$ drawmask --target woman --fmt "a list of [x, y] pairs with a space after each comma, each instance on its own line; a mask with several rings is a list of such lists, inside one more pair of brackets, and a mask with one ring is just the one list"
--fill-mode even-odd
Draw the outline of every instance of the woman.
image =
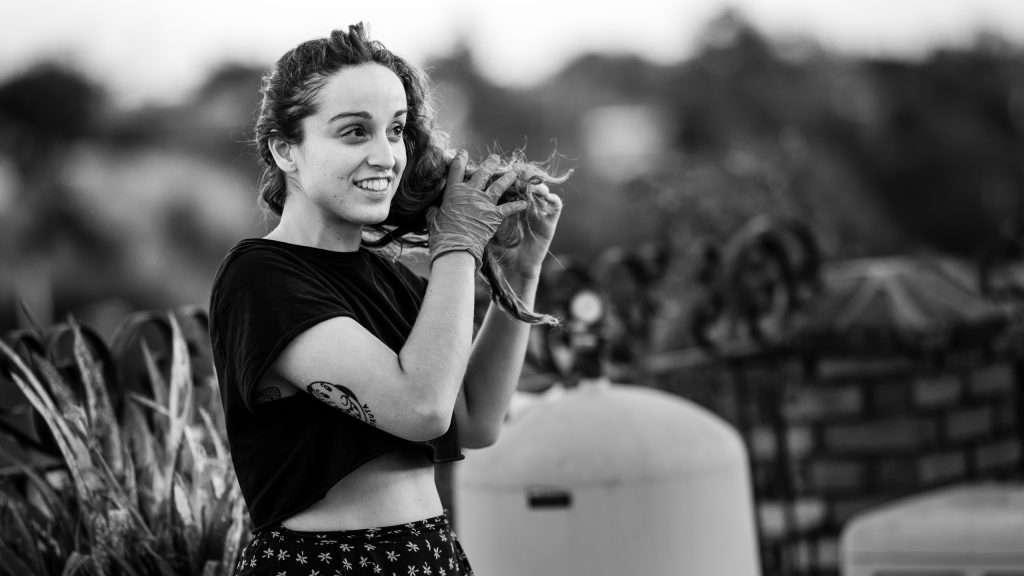
[[[494, 443], [522, 366], [530, 326], [492, 305], [473, 338], [474, 273], [500, 265], [507, 282], [491, 289], [513, 289], [523, 305], [531, 307], [540, 271], [561, 211], [561, 202], [544, 183], [556, 181], [534, 167], [528, 183], [492, 155], [466, 177], [467, 153], [449, 159], [438, 141], [422, 75], [407, 63], [367, 37], [361, 24], [306, 43], [283, 55], [265, 78], [255, 138], [266, 167], [260, 198], [281, 220], [265, 238], [241, 240], [221, 263], [211, 295], [211, 335], [232, 458], [255, 534], [241, 555], [238, 574], [472, 574], [448, 523], [434, 483], [434, 463], [462, 458], [460, 447], [480, 448]], [[404, 232], [426, 229], [430, 264], [429, 285], [402, 265], [366, 247], [404, 241]], [[495, 231], [510, 216], [522, 234], [495, 258]], [[521, 199], [498, 203], [504, 193], [519, 186]]]

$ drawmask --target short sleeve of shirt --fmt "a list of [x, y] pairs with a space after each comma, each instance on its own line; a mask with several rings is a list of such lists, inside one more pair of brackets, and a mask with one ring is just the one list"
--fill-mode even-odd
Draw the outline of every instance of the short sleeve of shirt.
[[[301, 332], [329, 318], [354, 315], [352, 307], [335, 292], [319, 288], [323, 281], [312, 268], [298, 265], [284, 253], [257, 248], [237, 251], [227, 258], [215, 282], [210, 305], [211, 338], [215, 353], [222, 359], [222, 381], [235, 383], [241, 390], [252, 390], [283, 349]], [[224, 348], [227, 342], [231, 343], [230, 351]]]

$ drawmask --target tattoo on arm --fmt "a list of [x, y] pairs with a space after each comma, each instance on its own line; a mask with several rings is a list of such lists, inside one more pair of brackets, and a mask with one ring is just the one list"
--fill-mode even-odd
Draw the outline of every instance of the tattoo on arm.
[[360, 403], [352, 391], [344, 386], [322, 381], [316, 381], [307, 386], [307, 392], [325, 404], [338, 409], [350, 416], [369, 424], [376, 425], [376, 420], [368, 405]]
[[279, 400], [282, 396], [279, 388], [273, 386], [269, 386], [260, 390], [259, 390], [255, 398], [255, 403], [258, 404]]

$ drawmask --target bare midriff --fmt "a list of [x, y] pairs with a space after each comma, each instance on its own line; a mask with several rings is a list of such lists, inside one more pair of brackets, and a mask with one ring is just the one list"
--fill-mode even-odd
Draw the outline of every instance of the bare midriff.
[[282, 522], [286, 528], [297, 531], [316, 532], [362, 529], [402, 524], [440, 515], [443, 509], [435, 484], [433, 462], [418, 449], [410, 449], [384, 454], [368, 462], [345, 476], [330, 489], [324, 498]]

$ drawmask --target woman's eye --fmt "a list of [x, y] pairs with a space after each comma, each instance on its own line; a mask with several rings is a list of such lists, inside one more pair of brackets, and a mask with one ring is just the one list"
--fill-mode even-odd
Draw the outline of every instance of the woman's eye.
[[366, 132], [362, 127], [356, 126], [342, 132], [340, 136], [347, 137], [353, 137], [360, 138], [365, 136]]
[[398, 125], [392, 127], [391, 132], [392, 140], [396, 140], [402, 137], [404, 133], [404, 126]]

